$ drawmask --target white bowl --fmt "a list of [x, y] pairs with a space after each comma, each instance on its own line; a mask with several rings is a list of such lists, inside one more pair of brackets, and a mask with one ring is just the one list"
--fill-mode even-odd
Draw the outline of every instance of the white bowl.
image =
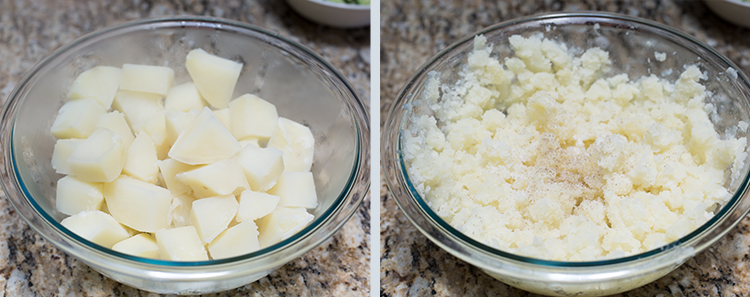
[[704, 0], [705, 3], [711, 10], [724, 19], [739, 26], [750, 27], [750, 2], [744, 2], [740, 0]]
[[327, 26], [339, 28], [350, 28], [363, 27], [370, 24], [370, 5], [343, 4], [331, 2], [323, 0], [287, 0], [287, 3], [298, 13], [307, 19]]

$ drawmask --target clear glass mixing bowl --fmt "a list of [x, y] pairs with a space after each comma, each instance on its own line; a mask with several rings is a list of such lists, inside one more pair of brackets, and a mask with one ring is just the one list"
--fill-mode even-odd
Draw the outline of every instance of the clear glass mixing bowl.
[[[369, 190], [369, 119], [366, 106], [343, 76], [328, 63], [305, 47], [269, 31], [242, 23], [205, 17], [177, 17], [163, 19], [143, 20], [106, 29], [87, 35], [56, 51], [29, 71], [11, 94], [2, 113], [0, 129], [3, 155], [2, 178], [3, 189], [17, 211], [31, 227], [52, 244], [110, 278], [128, 285], [153, 292], [191, 294], [214, 292], [237, 287], [254, 281], [312, 249], [337, 231], [354, 212]], [[302, 123], [310, 127], [316, 141], [313, 168], [319, 204], [312, 212], [316, 218], [299, 233], [270, 247], [248, 254], [232, 258], [198, 262], [177, 262], [134, 257], [99, 246], [74, 234], [59, 224], [64, 217], [54, 206], [56, 182], [62, 176], [55, 173], [50, 163], [55, 139], [49, 130], [58, 110], [66, 100], [67, 89], [79, 73], [96, 65], [120, 66], [125, 63], [171, 66], [175, 71], [175, 83], [179, 84], [190, 79], [183, 64], [187, 51], [198, 47], [245, 64], [234, 94], [254, 93], [276, 105], [279, 115]]]
[[[452, 45], [433, 57], [412, 76], [397, 97], [384, 126], [381, 142], [382, 166], [390, 193], [409, 220], [433, 242], [455, 256], [481, 269], [490, 275], [512, 286], [537, 293], [561, 296], [603, 295], [626, 291], [646, 284], [666, 274], [719, 239], [744, 218], [750, 208], [750, 200], [747, 196], [748, 164], [742, 169], [742, 178], [730, 187], [731, 199], [704, 225], [680, 239], [661, 248], [636, 255], [608, 260], [584, 262], [567, 262], [543, 260], [521, 256], [496, 249], [469, 238], [448, 224], [434, 212], [411, 184], [401, 153], [400, 132], [410, 125], [411, 112], [421, 110], [410, 106], [421, 96], [428, 74], [434, 71], [438, 73], [441, 83], [449, 85], [457, 81], [459, 72], [473, 48], [473, 34]], [[707, 74], [708, 80], [702, 82], [713, 94], [708, 100], [717, 107], [718, 117], [713, 119], [718, 134], [723, 135], [740, 121], [748, 122], [750, 114], [750, 80], [740, 71], [733, 72], [728, 68], [739, 69], [733, 63], [709, 47], [689, 36], [667, 26], [638, 18], [606, 13], [555, 13], [504, 22], [480, 31], [493, 46], [493, 54], [498, 57], [508, 57], [512, 52], [507, 38], [518, 33], [526, 37], [535, 33], [542, 33], [545, 37], [563, 42], [570, 48], [586, 49], [597, 46], [610, 53], [612, 68], [610, 74], [627, 73], [630, 78], [659, 74], [669, 69], [676, 69], [666, 79], [673, 81], [679, 76], [684, 65], [696, 64]], [[665, 62], [656, 62], [654, 52], [668, 53], [669, 57]], [[737, 133], [737, 137], [747, 137], [747, 131]]]

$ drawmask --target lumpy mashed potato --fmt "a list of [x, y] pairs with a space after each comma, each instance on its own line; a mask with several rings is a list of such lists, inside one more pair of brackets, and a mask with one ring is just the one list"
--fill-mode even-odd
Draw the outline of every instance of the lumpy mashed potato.
[[568, 261], [583, 261], [626, 256], [657, 248], [688, 234], [712, 217], [715, 210], [732, 196], [726, 188], [728, 178], [737, 179], [745, 158], [746, 138], [721, 139], [709, 118], [714, 105], [703, 103], [708, 94], [700, 81], [706, 79], [697, 66], [685, 67], [677, 81], [669, 82], [655, 75], [634, 79], [625, 74], [604, 76], [610, 69], [609, 53], [593, 47], [577, 57], [563, 44], [536, 35], [528, 38], [513, 36], [508, 39], [516, 55], [501, 61], [490, 56], [492, 50], [483, 36], [477, 36], [460, 79], [454, 86], [441, 85], [437, 74], [431, 74], [420, 100], [411, 105], [410, 125], [402, 135], [402, 148], [409, 175], [417, 190], [439, 216], [468, 236], [499, 249], [535, 258]]

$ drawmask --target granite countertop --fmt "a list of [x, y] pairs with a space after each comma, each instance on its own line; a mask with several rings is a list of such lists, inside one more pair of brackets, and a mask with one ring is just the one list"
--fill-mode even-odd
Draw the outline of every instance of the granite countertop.
[[[744, 73], [750, 74], [750, 30], [737, 27], [716, 16], [701, 1], [596, 1], [592, 0], [556, 1], [515, 0], [511, 1], [443, 1], [439, 0], [407, 1], [384, 0], [381, 7], [381, 128], [390, 106], [397, 93], [414, 71], [430, 57], [460, 38], [489, 25], [518, 17], [552, 11], [596, 10], [622, 13], [654, 20], [682, 30], [713, 47], [736, 63]], [[399, 210], [393, 198], [389, 196], [381, 176], [381, 296], [530, 296], [535, 295], [508, 286], [449, 254], [431, 242], [416, 229]], [[621, 296], [702, 296], [706, 295], [733, 296], [746, 296], [750, 290], [750, 219], [746, 219], [722, 239], [671, 273], [643, 287], [621, 294]]]
[[[369, 103], [370, 78], [369, 28], [350, 30], [331, 29], [314, 24], [300, 17], [288, 7], [284, 1], [273, 0], [225, 1], [158, 1], [122, 0], [106, 1], [42, 0], [38, 1], [0, 0], [0, 97], [4, 102], [23, 74], [53, 50], [87, 33], [109, 26], [141, 18], [172, 15], [207, 15], [242, 21], [269, 29], [309, 47], [329, 61], [347, 77], [359, 94]], [[4, 196], [0, 194], [0, 296], [52, 296], [56, 295], [93, 296], [136, 296], [155, 295], [120, 284], [103, 276], [49, 244], [26, 225]], [[231, 291], [215, 294], [219, 296], [251, 295], [256, 296], [370, 296], [369, 198], [366, 199], [359, 210], [334, 236], [310, 252], [282, 267], [256, 282]]]

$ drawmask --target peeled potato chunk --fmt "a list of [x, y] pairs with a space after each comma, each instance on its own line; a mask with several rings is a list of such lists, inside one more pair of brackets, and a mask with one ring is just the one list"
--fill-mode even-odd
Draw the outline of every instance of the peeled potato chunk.
[[231, 133], [231, 127], [230, 112], [229, 108], [225, 108], [223, 109], [213, 110], [214, 114]]
[[176, 181], [188, 186], [192, 189], [194, 197], [199, 198], [227, 195], [231, 194], [235, 195], [251, 188], [236, 158], [230, 158], [189, 171], [183, 172], [176, 175]]
[[85, 139], [60, 139], [56, 141], [53, 151], [53, 154], [51, 160], [52, 166], [58, 174], [70, 174], [71, 172], [70, 165], [68, 159], [78, 147]]
[[283, 153], [277, 149], [273, 148], [262, 148], [252, 145], [246, 145], [237, 155], [238, 161], [243, 170], [251, 189], [255, 191], [265, 191], [269, 189], [275, 184], [278, 177], [284, 170], [284, 166]]
[[176, 175], [180, 173], [193, 170], [199, 168], [200, 166], [189, 165], [180, 162], [173, 159], [168, 158], [157, 162], [161, 173], [167, 188], [173, 194], [171, 195], [177, 196], [181, 194], [193, 192], [192, 191], [189, 186], [182, 183], [176, 180]]
[[170, 229], [164, 229], [156, 231], [155, 235], [161, 259], [165, 260], [180, 261], [205, 261], [209, 259], [203, 244], [194, 226], [187, 226]]
[[168, 152], [170, 148], [170, 144], [167, 139], [167, 133], [165, 117], [165, 113], [158, 113], [138, 125], [133, 125], [133, 132], [137, 134], [140, 133], [147, 133], [152, 139], [155, 145], [157, 154], [157, 158], [161, 160], [167, 157]]
[[232, 195], [226, 195], [195, 200], [192, 205], [190, 213], [190, 225], [195, 227], [199, 236], [204, 244], [211, 243], [216, 236], [226, 229], [236, 214], [238, 209], [238, 204], [236, 198]]
[[96, 100], [105, 109], [109, 109], [116, 93], [119, 87], [121, 72], [120, 68], [105, 66], [98, 66], [87, 70], [78, 75], [72, 84], [68, 92], [67, 97], [72, 100], [76, 99], [89, 98]]
[[213, 107], [219, 109], [226, 108], [233, 95], [234, 89], [242, 69], [242, 64], [210, 54], [201, 49], [194, 49], [189, 52], [186, 58], [185, 66], [189, 74], [203, 98]]
[[168, 214], [168, 219], [172, 228], [177, 227], [181, 227], [189, 225], [189, 219], [193, 201], [195, 201], [195, 198], [186, 194], [180, 194], [172, 199], [170, 210]]
[[173, 145], [177, 138], [181, 133], [185, 131], [191, 121], [197, 116], [200, 111], [199, 109], [194, 109], [187, 112], [179, 111], [167, 110], [165, 113], [165, 117], [166, 139], [169, 145]]
[[308, 172], [292, 172], [288, 171], [281, 174], [275, 186], [268, 191], [268, 194], [279, 196], [280, 198], [277, 206], [292, 207], [315, 208], [317, 205], [317, 195], [312, 173]]
[[96, 125], [100, 115], [105, 114], [106, 110], [94, 99], [87, 98], [76, 100], [66, 102], [60, 109], [49, 131], [58, 139], [75, 138], [87, 138], [97, 129]]
[[99, 209], [103, 201], [104, 197], [102, 191], [103, 187], [103, 183], [97, 183], [83, 182], [72, 176], [66, 176], [58, 180], [56, 191], [56, 209], [60, 212], [69, 215], [73, 215], [83, 211], [91, 211]]
[[207, 106], [197, 89], [194, 83], [190, 82], [172, 87], [169, 91], [165, 100], [165, 107], [167, 110], [178, 111], [182, 111], [186, 112], [195, 109], [199, 110]]
[[274, 211], [258, 220], [259, 232], [259, 244], [262, 249], [274, 244], [288, 237], [304, 228], [314, 217], [303, 208], [277, 207]]
[[278, 149], [284, 153], [283, 159], [284, 159], [285, 170], [290, 171], [310, 171], [313, 162], [314, 148], [314, 138], [309, 128], [286, 118], [280, 117], [277, 128], [269, 139], [267, 147], [272, 147]]
[[152, 138], [147, 133], [139, 133], [135, 139], [127, 152], [127, 156], [125, 164], [123, 168], [123, 174], [124, 174], [149, 183], [156, 184], [159, 170], [157, 163], [157, 154], [156, 147]]
[[213, 163], [230, 157], [240, 150], [240, 146], [238, 142], [226, 128], [214, 115], [209, 108], [204, 108], [190, 123], [183, 133], [179, 135], [168, 154], [170, 158], [174, 159], [183, 163], [192, 165], [207, 164]]
[[166, 96], [170, 88], [172, 87], [174, 78], [174, 72], [171, 68], [162, 66], [141, 65], [129, 64], [123, 64], [120, 80], [120, 89], [124, 90], [151, 93], [162, 96]]
[[252, 221], [248, 220], [225, 230], [212, 241], [207, 247], [210, 255], [214, 259], [228, 258], [253, 252], [259, 250], [260, 246], [258, 240], [258, 235], [259, 235], [256, 224]]
[[139, 180], [123, 175], [111, 182], [104, 185], [103, 191], [109, 211], [117, 221], [129, 227], [142, 232], [152, 232], [169, 227], [168, 214], [172, 199], [171, 193], [167, 189]]
[[97, 124], [97, 128], [106, 128], [112, 131], [120, 136], [126, 149], [130, 147], [131, 144], [135, 138], [130, 127], [127, 122], [125, 118], [124, 114], [117, 111], [113, 111], [99, 116], [99, 119]]
[[164, 113], [164, 108], [161, 103], [161, 98], [159, 95], [146, 93], [127, 91], [118, 91], [115, 96], [112, 106], [112, 108], [123, 113], [132, 130], [136, 130], [134, 128], [144, 124], [155, 116]]
[[111, 248], [114, 250], [123, 253], [141, 257], [158, 259], [160, 258], [159, 247], [153, 237], [146, 233], [140, 233], [117, 243]]
[[105, 128], [99, 128], [80, 144], [68, 159], [70, 167], [71, 174], [75, 176], [80, 180], [88, 182], [110, 182], [120, 175], [124, 164], [126, 153], [121, 138], [113, 132]]
[[248, 190], [243, 192], [240, 196], [239, 201], [239, 208], [235, 218], [236, 222], [253, 221], [269, 214], [275, 209], [279, 201], [280, 197], [265, 193]]
[[62, 225], [74, 233], [88, 240], [105, 247], [110, 248], [115, 244], [129, 237], [130, 235], [127, 230], [110, 215], [97, 210], [80, 212], [61, 221]]
[[264, 142], [268, 140], [276, 128], [278, 121], [278, 116], [276, 108], [274, 105], [254, 95], [249, 94], [245, 94], [229, 102], [230, 120], [231, 133], [238, 139], [242, 139], [252, 137]]

